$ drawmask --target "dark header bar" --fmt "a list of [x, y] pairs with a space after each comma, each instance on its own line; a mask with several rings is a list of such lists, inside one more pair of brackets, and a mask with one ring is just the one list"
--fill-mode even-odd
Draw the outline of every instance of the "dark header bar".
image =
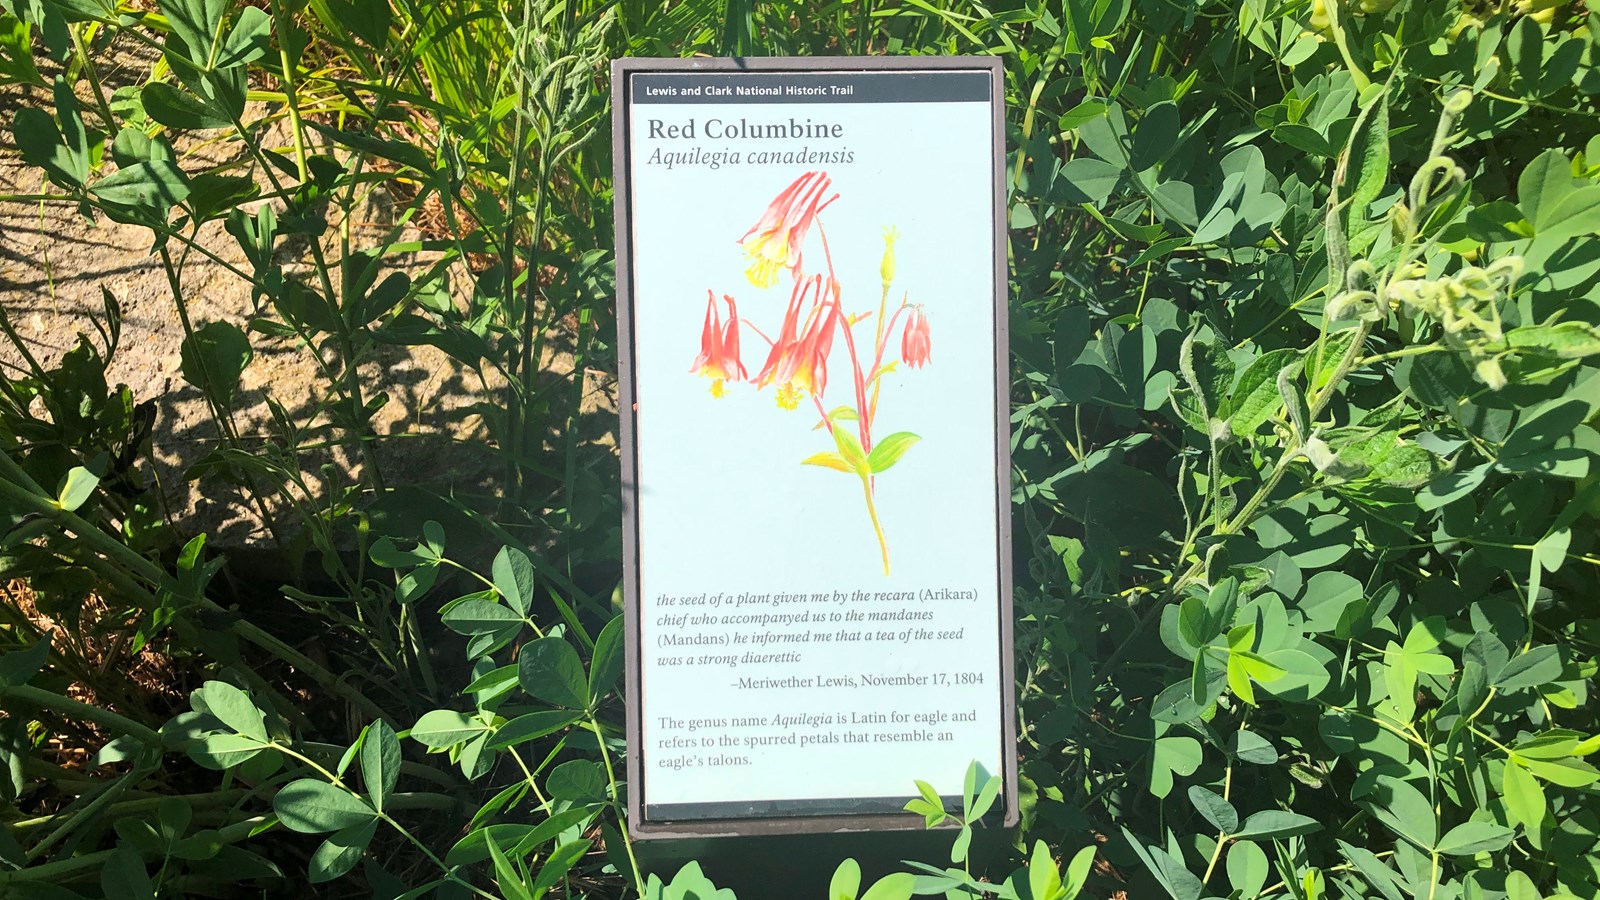
[[897, 71], [893, 72], [806, 72], [786, 73], [700, 72], [684, 74], [633, 73], [630, 99], [634, 103], [736, 104], [966, 102], [990, 102], [991, 75], [982, 71]]

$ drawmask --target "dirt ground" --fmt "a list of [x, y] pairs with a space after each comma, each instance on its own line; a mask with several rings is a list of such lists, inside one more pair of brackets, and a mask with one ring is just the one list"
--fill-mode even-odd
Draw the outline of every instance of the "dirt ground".
[[[186, 533], [204, 531], [223, 546], [244, 546], [262, 535], [262, 521], [222, 485], [185, 479], [183, 472], [219, 443], [220, 431], [200, 393], [184, 381], [180, 369], [181, 326], [174, 291], [152, 249], [148, 230], [104, 220], [87, 221], [72, 203], [0, 201], [0, 302], [32, 353], [47, 367], [76, 343], [79, 334], [95, 335], [91, 317], [102, 316], [102, 288], [110, 291], [123, 309], [122, 339], [108, 372], [108, 382], [129, 385], [136, 401], [154, 400], [158, 408], [153, 440], [155, 471], [176, 524]], [[407, 434], [406, 440], [377, 442], [379, 463], [389, 484], [492, 490], [497, 464], [484, 445], [488, 434], [474, 404], [505, 402], [495, 387], [433, 347], [383, 347], [359, 371], [365, 396], [386, 392], [390, 399], [374, 420], [378, 435]], [[244, 372], [235, 410], [243, 434], [268, 433], [270, 395], [304, 425], [313, 422], [327, 386], [310, 350], [294, 340], [251, 333], [254, 357]], [[194, 325], [226, 320], [246, 329], [253, 310], [248, 284], [223, 266], [192, 253], [182, 260], [180, 287]], [[56, 193], [41, 172], [21, 162], [9, 123], [24, 102], [51, 106], [45, 90], [9, 85], [0, 94], [0, 195]], [[356, 246], [378, 242], [392, 223], [385, 192], [380, 187], [350, 221]], [[190, 173], [224, 161], [237, 145], [189, 140], [178, 144], [181, 165]], [[243, 252], [218, 221], [203, 226], [198, 241], [227, 261], [248, 270]], [[585, 373], [585, 412], [614, 411], [612, 380], [603, 373]], [[144, 78], [151, 63], [134, 52], [122, 51], [108, 77], [107, 90]], [[328, 457], [336, 479], [354, 478], [363, 462], [337, 450]], [[572, 357], [555, 348], [542, 360], [546, 377], [570, 374]], [[305, 273], [304, 247], [279, 253], [286, 274]], [[431, 261], [416, 253], [391, 258], [394, 267], [417, 269]], [[16, 350], [0, 340], [0, 367], [22, 362]], [[319, 495], [330, 488], [311, 464], [307, 474]], [[289, 143], [281, 128], [265, 142]], [[420, 237], [410, 229], [403, 239]]]

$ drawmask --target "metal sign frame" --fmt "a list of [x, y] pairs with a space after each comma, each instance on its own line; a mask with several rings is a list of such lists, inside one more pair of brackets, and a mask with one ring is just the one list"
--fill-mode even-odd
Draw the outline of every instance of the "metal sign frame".
[[628, 814], [631, 834], [638, 839], [661, 839], [810, 833], [921, 830], [922, 817], [908, 813], [827, 814], [664, 821], [647, 819], [644, 792], [645, 749], [643, 744], [639, 537], [635, 500], [638, 482], [637, 423], [633, 322], [634, 279], [630, 121], [633, 105], [632, 76], [636, 74], [751, 73], [838, 74], [892, 72], [981, 72], [989, 78], [992, 115], [992, 143], [994, 350], [994, 449], [997, 478], [994, 500], [996, 517], [1000, 672], [1002, 789], [997, 810], [988, 817], [1009, 828], [1018, 821], [1018, 789], [1012, 581], [1008, 330], [1003, 67], [994, 57], [778, 57], [773, 58], [621, 59], [612, 62], [612, 110], [620, 421], [624, 527], [623, 534], [626, 658]]

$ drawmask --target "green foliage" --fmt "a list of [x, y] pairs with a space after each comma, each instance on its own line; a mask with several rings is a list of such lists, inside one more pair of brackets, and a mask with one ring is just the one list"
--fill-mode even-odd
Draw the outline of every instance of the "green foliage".
[[[612, 445], [584, 407], [584, 372], [615, 366], [605, 62], [622, 54], [995, 54], [1006, 61], [1014, 481], [1023, 826], [979, 854], [999, 781], [974, 766], [959, 802], [908, 783], [908, 810], [951, 835], [951, 854], [865, 884], [854, 860], [834, 871], [830, 900], [923, 896], [1257, 898], [1569, 898], [1600, 894], [1594, 586], [1600, 402], [1600, 7], [1589, 3], [1389, 0], [720, 2], [278, 3], [32, 0], [0, 4], [0, 82], [32, 86], [7, 123], [36, 193], [0, 198], [142, 228], [184, 330], [179, 373], [207, 404], [210, 452], [185, 477], [262, 525], [276, 578], [260, 586], [167, 515], [151, 458], [166, 451], [154, 401], [107, 379], [120, 346], [122, 305], [106, 282], [101, 311], [59, 349], [31, 344], [0, 308], [9, 361], [0, 376], [0, 565], [28, 589], [0, 600], [0, 894], [139, 898], [314, 883], [383, 895], [731, 897], [692, 862], [666, 881], [636, 865], [622, 812], [618, 496]], [[428, 345], [485, 384], [484, 418], [493, 485], [395, 484], [386, 453], [423, 434], [378, 428], [387, 396], [372, 379], [390, 347]], [[246, 420], [247, 372], [273, 354], [300, 354], [323, 371], [322, 395], [305, 407], [268, 395], [266, 420]], [[236, 321], [194, 321], [188, 300], [196, 260], [219, 260], [253, 305]], [[886, 471], [917, 441], [906, 433], [806, 461], [849, 471]], [[348, 228], [380, 188], [396, 201], [393, 227]], [[144, 47], [156, 63], [139, 73], [108, 57], [119, 43]], [[141, 651], [164, 660], [162, 687], [129, 671]], [[215, 168], [188, 152], [200, 141], [226, 150]]]

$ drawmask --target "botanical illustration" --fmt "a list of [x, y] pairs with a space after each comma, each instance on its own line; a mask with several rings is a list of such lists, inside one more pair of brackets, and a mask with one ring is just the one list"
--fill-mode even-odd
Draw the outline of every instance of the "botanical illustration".
[[[895, 465], [921, 437], [906, 431], [874, 436], [883, 378], [901, 363], [918, 370], [930, 361], [930, 328], [921, 304], [913, 304], [905, 291], [892, 311], [888, 306], [896, 272], [894, 245], [899, 233], [892, 227], [883, 229], [877, 310], [848, 311], [821, 214], [840, 198], [826, 172], [812, 171], [797, 178], [773, 199], [762, 216], [738, 241], [750, 263], [745, 273], [751, 285], [764, 291], [779, 284], [787, 273], [790, 297], [774, 334], [739, 314], [734, 296], [723, 294], [727, 318], [709, 288], [700, 351], [690, 371], [712, 379], [710, 394], [722, 398], [731, 383], [748, 382], [758, 391], [772, 386], [777, 407], [792, 412], [808, 401], [820, 419], [816, 430], [827, 430], [835, 447], [805, 457], [800, 464], [834, 470], [859, 479], [867, 512], [878, 544], [885, 576], [890, 572], [890, 551], [876, 506], [877, 477]], [[845, 402], [830, 407], [825, 404], [829, 365], [836, 339], [842, 344], [849, 368], [849, 394]], [[765, 360], [752, 378], [740, 356], [741, 329], [747, 329], [769, 347]], [[814, 273], [806, 268], [806, 250], [821, 254], [822, 264]], [[898, 329], [900, 359], [884, 361]]]

